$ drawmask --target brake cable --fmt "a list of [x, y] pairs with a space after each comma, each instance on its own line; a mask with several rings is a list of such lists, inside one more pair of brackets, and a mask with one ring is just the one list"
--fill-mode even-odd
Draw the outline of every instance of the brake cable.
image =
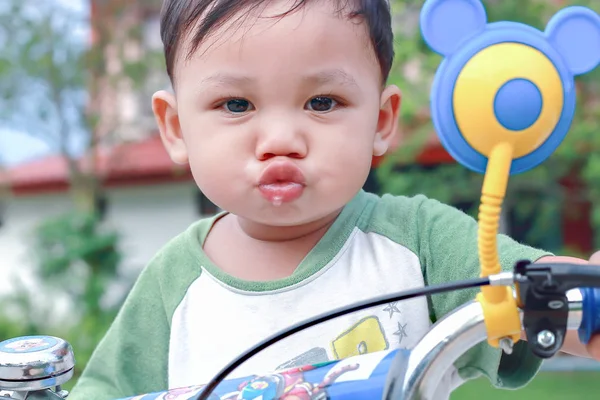
[[237, 357], [226, 366], [207, 383], [195, 399], [196, 400], [208, 400], [210, 396], [220, 383], [224, 380], [237, 368], [246, 361], [258, 353], [277, 342], [303, 330], [338, 317], [358, 311], [388, 303], [398, 301], [402, 301], [423, 296], [430, 296], [436, 294], [447, 292], [487, 286], [497, 283], [490, 283], [490, 277], [481, 277], [472, 279], [445, 283], [417, 288], [391, 294], [381, 296], [358, 302], [329, 311], [297, 323], [282, 331], [260, 342]]

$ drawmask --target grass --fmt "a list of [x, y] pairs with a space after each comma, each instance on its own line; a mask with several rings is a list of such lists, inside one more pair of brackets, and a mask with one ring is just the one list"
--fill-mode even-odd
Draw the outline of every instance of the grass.
[[490, 400], [582, 400], [596, 400], [600, 399], [600, 372], [545, 372], [537, 375], [535, 379], [526, 387], [517, 391], [507, 390], [499, 390], [492, 387], [487, 380], [480, 379], [467, 383], [452, 394], [451, 400], [477, 400], [481, 399]]

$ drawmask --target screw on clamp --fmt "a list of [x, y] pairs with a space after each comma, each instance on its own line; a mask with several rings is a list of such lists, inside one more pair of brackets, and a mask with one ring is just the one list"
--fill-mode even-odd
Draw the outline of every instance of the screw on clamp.
[[544, 348], [549, 348], [553, 346], [556, 342], [556, 337], [551, 331], [547, 330], [542, 330], [544, 331], [539, 332], [537, 336], [537, 340], [538, 344]]

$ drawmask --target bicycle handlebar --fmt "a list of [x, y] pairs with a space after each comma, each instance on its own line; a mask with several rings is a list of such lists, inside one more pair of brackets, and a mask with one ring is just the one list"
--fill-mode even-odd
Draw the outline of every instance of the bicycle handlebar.
[[[292, 377], [297, 390], [309, 390], [313, 400], [325, 395], [331, 400], [347, 400], [350, 392], [352, 398], [379, 398], [387, 400], [427, 400], [440, 398], [439, 385], [459, 357], [475, 346], [488, 338], [483, 307], [479, 301], [471, 301], [435, 323], [431, 329], [412, 350], [394, 350], [358, 356], [321, 365], [308, 366], [263, 375], [224, 380], [211, 395], [209, 400], [231, 400], [241, 398], [248, 388], [265, 388], [271, 385], [282, 388], [288, 377]], [[504, 273], [489, 277], [493, 286], [507, 286], [513, 281], [517, 282], [513, 294], [521, 306], [520, 317], [525, 330], [528, 321], [538, 328], [531, 316], [532, 311], [536, 318], [554, 323], [543, 325], [548, 328], [532, 340], [541, 342], [534, 345], [529, 337], [529, 345], [533, 350], [537, 344], [546, 349], [552, 349], [555, 343], [562, 343], [560, 336], [561, 317], [565, 318], [564, 329], [578, 330], [582, 342], [587, 342], [593, 333], [600, 332], [600, 289], [584, 288], [569, 289], [571, 277], [576, 276], [575, 281], [585, 278], [582, 273], [587, 271], [587, 281], [596, 286], [600, 286], [596, 279], [600, 274], [600, 265], [583, 268], [567, 265], [532, 265], [517, 265], [514, 273]], [[55, 381], [72, 374], [72, 351], [67, 343], [56, 338], [29, 341], [21, 338], [0, 343], [0, 356], [5, 346], [22, 342], [31, 359], [35, 354], [28, 346], [53, 346], [61, 356], [54, 360], [56, 365], [69, 370], [55, 371], [54, 377], [44, 377], [44, 383]], [[204, 385], [126, 398], [129, 400], [145, 400], [175, 397], [182, 400], [195, 400], [204, 389]], [[48, 389], [26, 393], [22, 391], [7, 399], [35, 398], [39, 400], [54, 400], [62, 398], [58, 387], [55, 391]], [[557, 299], [549, 302], [547, 309], [540, 309], [537, 303], [526, 300], [534, 293], [542, 300], [546, 294], [554, 298], [564, 288], [564, 304], [559, 304]], [[19, 390], [18, 386], [31, 387], [32, 383], [14, 380], [0, 380], [0, 399], [4, 399], [2, 390]], [[548, 270], [552, 271], [544, 280], [539, 280], [536, 274]], [[504, 352], [512, 351], [512, 343], [503, 342]], [[280, 392], [271, 399], [285, 399], [285, 395]], [[552, 282], [554, 286], [549, 287], [547, 282]]]
[[[439, 321], [419, 342], [411, 352], [407, 360], [397, 357], [388, 374], [389, 379], [384, 399], [436, 399], [435, 394], [441, 379], [458, 359], [469, 350], [487, 339], [487, 334], [482, 305], [476, 301], [471, 301]], [[580, 329], [583, 318], [583, 294], [581, 289], [573, 289], [567, 292], [568, 302], [568, 329], [575, 330]], [[586, 304], [588, 310], [600, 315], [600, 308], [595, 308], [590, 304]], [[504, 347], [504, 352], [510, 352], [512, 348], [510, 344]], [[596, 290], [591, 293], [600, 294], [600, 290]]]
[[[439, 385], [458, 358], [474, 347], [487, 339], [483, 307], [478, 301], [471, 301], [439, 320], [412, 350], [396, 350], [358, 356], [321, 366], [309, 366], [291, 371], [282, 371], [265, 376], [255, 376], [223, 381], [215, 391], [211, 400], [227, 400], [240, 398], [245, 388], [257, 382], [266, 385], [270, 379], [280, 379], [287, 374], [298, 374], [303, 369], [304, 377], [302, 383], [316, 387], [327, 375], [344, 374], [344, 368], [349, 369], [356, 366], [356, 373], [346, 372], [348, 376], [342, 380], [331, 380], [323, 389], [331, 400], [346, 400], [351, 392], [350, 398], [378, 398], [388, 400], [434, 400], [440, 398]], [[566, 327], [571, 330], [578, 330], [581, 337], [589, 337], [593, 331], [600, 331], [600, 289], [569, 289], [566, 294], [568, 311]], [[169, 393], [177, 393], [182, 400], [194, 400], [202, 392], [203, 386], [190, 388], [139, 397], [133, 397], [121, 400], [142, 400], [153, 399], [158, 395], [168, 396]], [[506, 342], [502, 349], [509, 354], [513, 347]], [[520, 314], [522, 321], [527, 311], [522, 310]], [[282, 395], [273, 398], [277, 400], [286, 398]], [[507, 279], [507, 274], [503, 274], [502, 279]], [[182, 396], [182, 390], [189, 392]], [[378, 362], [373, 365], [374, 358]]]

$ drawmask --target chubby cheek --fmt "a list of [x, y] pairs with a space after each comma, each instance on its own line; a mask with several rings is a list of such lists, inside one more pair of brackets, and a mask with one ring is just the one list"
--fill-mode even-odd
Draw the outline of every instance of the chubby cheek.
[[230, 163], [216, 161], [210, 164], [208, 163], [203, 167], [200, 162], [197, 168], [192, 167], [192, 171], [196, 184], [207, 198], [218, 207], [231, 213], [248, 217], [252, 215], [252, 200], [247, 194], [248, 185], [241, 182], [239, 178], [239, 165], [236, 171], [232, 171], [233, 165]]
[[204, 153], [199, 157], [190, 157], [190, 168], [197, 185], [206, 197], [212, 202], [223, 209], [228, 209], [231, 200], [239, 197], [243, 186], [239, 178], [239, 163], [218, 152], [208, 153]]
[[244, 159], [247, 159], [247, 146], [234, 139], [234, 135], [215, 129], [208, 124], [197, 124], [204, 127], [201, 131], [196, 131], [191, 134], [185, 134], [190, 168], [197, 185], [207, 198], [220, 207], [226, 210], [228, 201], [241, 195], [247, 182], [243, 182]]
[[372, 158], [369, 152], [362, 149], [347, 148], [346, 151], [338, 151], [330, 155], [329, 161], [323, 169], [322, 182], [333, 192], [343, 197], [353, 197], [355, 193], [361, 189], [369, 173]]
[[322, 172], [316, 192], [318, 201], [314, 202], [317, 211], [322, 215], [326, 215], [337, 209], [344, 207], [362, 188], [367, 178], [370, 168], [371, 160], [370, 153], [363, 148], [346, 146], [339, 148], [335, 151], [331, 153], [322, 167]]
[[328, 132], [324, 132], [322, 136], [325, 142], [317, 150], [323, 160], [321, 176], [323, 180], [334, 181], [334, 186], [342, 186], [361, 187], [366, 179], [371, 167], [373, 152], [373, 140], [375, 127], [375, 122], [356, 119], [353, 124], [347, 124], [342, 128], [337, 128]]

